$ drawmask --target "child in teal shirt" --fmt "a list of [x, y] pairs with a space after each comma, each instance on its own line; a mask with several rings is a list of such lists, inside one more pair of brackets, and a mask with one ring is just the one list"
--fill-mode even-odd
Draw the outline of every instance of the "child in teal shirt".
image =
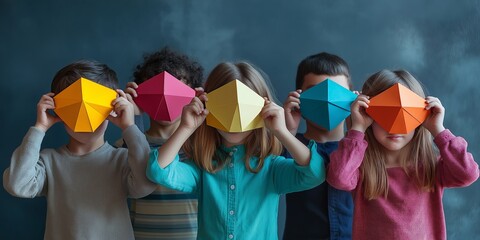
[[[207, 126], [204, 121], [208, 113], [203, 102], [208, 101], [206, 94], [202, 94], [184, 108], [180, 125], [176, 131], [162, 147], [151, 152], [150, 160], [147, 170], [147, 175], [152, 181], [177, 190], [197, 193], [199, 205], [198, 226], [198, 239], [277, 239], [277, 224], [278, 202], [280, 194], [309, 189], [322, 183], [325, 179], [325, 169], [322, 157], [316, 152], [316, 144], [312, 141], [307, 147], [290, 134], [286, 127], [283, 109], [268, 99], [260, 114], [264, 121], [266, 127], [239, 133], [230, 133]], [[205, 91], [210, 92], [236, 79], [240, 81], [266, 99], [273, 98], [262, 75], [251, 65], [244, 62], [238, 63], [221, 63], [212, 70], [205, 84]], [[186, 154], [192, 160], [183, 162], [179, 161], [178, 153], [182, 145]], [[282, 143], [295, 159], [289, 159], [279, 156], [282, 149]]]

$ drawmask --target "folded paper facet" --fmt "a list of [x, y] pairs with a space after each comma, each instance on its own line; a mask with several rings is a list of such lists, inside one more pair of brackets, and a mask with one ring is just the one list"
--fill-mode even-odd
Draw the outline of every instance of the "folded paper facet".
[[136, 104], [152, 118], [157, 121], [173, 121], [181, 115], [183, 107], [191, 102], [191, 101], [195, 96], [195, 90], [182, 82], [167, 72], [164, 71], [140, 84], [136, 90], [138, 95], [135, 99]]
[[114, 90], [84, 78], [80, 78], [55, 96], [54, 97], [55, 107], [54, 111], [70, 129], [76, 132], [94, 132], [102, 123], [106, 119], [113, 109], [111, 104], [114, 99], [116, 99], [117, 94]]
[[207, 125], [214, 127], [227, 132], [242, 132], [263, 127], [264, 123], [263, 120], [259, 114], [264, 106], [265, 100], [247, 86], [238, 80], [234, 80], [215, 90], [207, 94], [208, 100], [206, 103], [206, 108], [210, 111], [206, 118]]
[[303, 117], [321, 126], [330, 131], [339, 125], [346, 117], [350, 115], [350, 104], [356, 99], [357, 95], [353, 93], [349, 90], [329, 79], [326, 80], [303, 92], [300, 96], [300, 110]]
[[424, 108], [426, 107], [425, 99], [415, 93], [401, 84], [397, 83], [391, 87], [376, 96], [370, 99], [369, 107], [365, 110], [372, 118], [376, 122], [390, 134], [407, 134], [423, 123], [430, 112]]

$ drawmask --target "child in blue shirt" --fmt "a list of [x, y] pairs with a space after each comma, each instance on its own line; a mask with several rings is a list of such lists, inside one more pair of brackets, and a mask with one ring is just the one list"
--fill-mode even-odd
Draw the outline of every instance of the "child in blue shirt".
[[[197, 193], [199, 205], [198, 226], [198, 239], [277, 239], [277, 220], [278, 202], [280, 194], [308, 189], [317, 186], [325, 180], [325, 170], [323, 159], [317, 152], [315, 142], [311, 142], [307, 147], [295, 138], [286, 127], [283, 109], [271, 101], [272, 96], [262, 75], [251, 65], [245, 62], [233, 63], [226, 62], [218, 65], [212, 70], [205, 84], [205, 91], [210, 92], [236, 79], [245, 84], [262, 97], [266, 98], [265, 105], [260, 114], [264, 121], [266, 127], [238, 133], [225, 132], [206, 125], [204, 121], [208, 113], [203, 102], [208, 101], [206, 94], [202, 94], [184, 108], [180, 125], [175, 132], [160, 149], [152, 151], [146, 175], [153, 181], [177, 190]], [[183, 144], [186, 155], [192, 160], [184, 162], [179, 161], [178, 153]], [[282, 143], [294, 158], [280, 157]]]
[[[286, 194], [286, 221], [283, 239], [329, 239], [334, 240], [351, 239], [353, 211], [353, 200], [350, 192], [339, 190], [325, 182], [316, 187], [305, 191]], [[352, 88], [350, 77], [349, 68], [346, 62], [338, 56], [324, 52], [304, 58], [298, 66], [296, 80], [296, 91], [290, 92], [284, 105], [287, 127], [295, 135], [301, 118], [299, 110], [300, 106], [300, 93], [326, 80], [327, 78], [348, 89]], [[324, 164], [328, 166], [330, 153], [338, 148], [338, 141], [344, 137], [345, 131], [343, 122], [330, 131], [306, 119], [306, 132], [296, 134], [297, 139], [306, 144], [313, 139], [317, 143], [317, 151], [325, 160]], [[287, 151], [284, 156], [289, 157], [290, 155]]]

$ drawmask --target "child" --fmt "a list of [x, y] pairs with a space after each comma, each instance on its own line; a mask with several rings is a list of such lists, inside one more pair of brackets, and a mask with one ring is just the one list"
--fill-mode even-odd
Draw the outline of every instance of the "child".
[[[150, 195], [140, 199], [132, 199], [131, 203], [130, 212], [136, 240], [137, 239], [196, 239], [197, 233], [197, 212], [198, 204], [196, 194], [181, 192], [158, 185], [155, 191]], [[191, 87], [200, 87], [203, 76], [203, 69], [197, 62], [190, 60], [187, 56], [174, 51], [168, 48], [164, 48], [159, 51], [146, 56], [142, 64], [137, 66], [134, 74], [135, 82], [128, 83], [126, 92], [135, 97], [137, 96], [136, 89], [138, 85], [164, 71], [168, 72]], [[151, 148], [157, 148], [163, 144], [173, 133], [177, 128], [180, 122], [180, 118], [172, 122], [164, 121], [156, 121], [150, 117], [150, 126], [145, 133], [146, 138]], [[136, 110], [136, 114], [141, 114], [135, 103], [132, 101]], [[182, 161], [186, 158], [182, 151], [180, 157]], [[142, 127], [142, 121], [137, 119], [136, 123]]]
[[[325, 182], [309, 190], [286, 194], [286, 221], [283, 239], [351, 239], [351, 232], [353, 209], [351, 193], [334, 188]], [[352, 88], [350, 77], [349, 68], [346, 62], [338, 56], [324, 52], [306, 57], [298, 66], [296, 80], [296, 91], [290, 92], [288, 97], [284, 104], [285, 116], [288, 129], [295, 135], [301, 118], [300, 111], [300, 93], [324, 81], [328, 78], [348, 89]], [[338, 141], [344, 137], [344, 126], [343, 122], [330, 131], [306, 119], [306, 132], [302, 134], [296, 134], [296, 138], [305, 144], [313, 139], [317, 144], [317, 151], [325, 160], [325, 165], [329, 163], [329, 154], [338, 147]], [[287, 151], [284, 156], [291, 157]]]
[[[328, 182], [337, 188], [352, 192], [354, 201], [353, 239], [446, 239], [446, 229], [442, 201], [444, 188], [468, 186], [479, 177], [479, 169], [472, 156], [467, 150], [467, 143], [463, 138], [454, 136], [450, 131], [445, 129], [443, 123], [445, 111], [440, 101], [434, 97], [426, 97], [426, 109], [432, 111], [424, 123], [408, 134], [389, 134], [370, 118], [365, 111], [368, 106], [370, 97], [378, 94], [397, 83], [402, 84], [420, 96], [425, 97], [420, 83], [405, 70], [395, 71], [383, 70], [369, 77], [362, 87], [362, 93], [351, 106], [352, 128], [340, 142], [338, 150], [332, 153], [328, 174]], [[439, 156], [435, 151], [431, 138], [439, 149]]]
[[[199, 197], [198, 239], [277, 239], [277, 214], [279, 194], [312, 188], [324, 181], [325, 170], [321, 156], [317, 154], [315, 142], [311, 142], [308, 148], [292, 136], [286, 128], [282, 108], [269, 100], [265, 100], [265, 105], [260, 114], [264, 120], [266, 127], [239, 133], [229, 133], [207, 126], [204, 120], [208, 113], [202, 102], [209, 100], [203, 93], [184, 108], [180, 125], [168, 141], [158, 150], [152, 151], [149, 165], [147, 169], [147, 177], [156, 182], [178, 190], [197, 193]], [[253, 66], [244, 62], [237, 63], [221, 63], [212, 70], [205, 84], [205, 91], [210, 92], [236, 79], [242, 82], [263, 97], [273, 99], [262, 76]], [[176, 155], [185, 142], [184, 150], [191, 161], [179, 162]], [[281, 151], [281, 142], [291, 153], [295, 160], [277, 156]]]
[[47, 112], [55, 108], [53, 97], [81, 77], [87, 78], [102, 85], [115, 89], [118, 83], [115, 72], [106, 65], [93, 61], [83, 60], [71, 64], [58, 71], [52, 82], [52, 92], [42, 96], [37, 106], [37, 119], [35, 125], [29, 129], [22, 143], [13, 153], [10, 167], [5, 170], [3, 178], [5, 189], [11, 194], [18, 197], [31, 198], [39, 196], [47, 196], [47, 210], [45, 239], [134, 239], [133, 231], [129, 220], [127, 201], [127, 197], [142, 197], [152, 192], [155, 186], [144, 176], [149, 152], [148, 144], [140, 130], [134, 125], [133, 106], [127, 100], [123, 91], [117, 90], [119, 96], [112, 103], [116, 117], [109, 116], [107, 119], [122, 129], [124, 139], [129, 145], [129, 149], [115, 149], [104, 140], [104, 134], [109, 121], [104, 121], [93, 133], [74, 132], [66, 126], [65, 129], [69, 136], [69, 142], [60, 148], [40, 150], [43, 137], [50, 127], [61, 120]]

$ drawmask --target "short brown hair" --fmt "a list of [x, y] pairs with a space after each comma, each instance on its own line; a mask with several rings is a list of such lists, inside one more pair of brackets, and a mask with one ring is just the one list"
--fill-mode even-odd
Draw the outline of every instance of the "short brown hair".
[[57, 94], [69, 86], [77, 80], [82, 77], [90, 80], [110, 88], [114, 89], [118, 89], [118, 79], [116, 73], [110, 68], [106, 65], [93, 60], [79, 60], [64, 67], [57, 72], [52, 81], [51, 86], [51, 91], [56, 94]]
[[304, 77], [310, 73], [317, 75], [328, 75], [333, 76], [340, 75], [344, 75], [347, 79], [348, 84], [350, 89], [354, 88], [353, 87], [350, 74], [349, 67], [346, 61], [340, 57], [336, 55], [330, 54], [325, 52], [321, 52], [307, 57], [300, 62], [297, 69], [296, 80], [296, 89], [301, 89], [304, 82]]

